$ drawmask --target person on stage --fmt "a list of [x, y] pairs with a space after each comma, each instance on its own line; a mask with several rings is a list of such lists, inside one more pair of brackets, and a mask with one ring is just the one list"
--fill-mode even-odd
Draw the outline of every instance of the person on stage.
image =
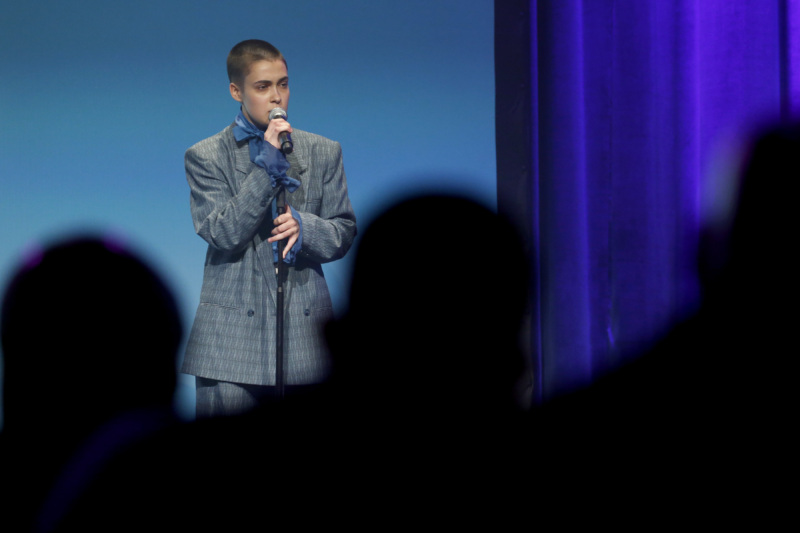
[[[234, 46], [227, 58], [230, 95], [241, 107], [233, 123], [217, 134], [194, 145], [185, 154], [186, 175], [191, 190], [190, 204], [195, 230], [208, 244], [201, 295], [181, 371], [197, 377], [197, 417], [240, 413], [276, 397], [276, 352], [284, 352], [282, 379], [288, 392], [324, 381], [330, 369], [321, 327], [332, 317], [332, 305], [321, 264], [344, 257], [356, 236], [356, 218], [349, 199], [340, 143], [291, 127], [287, 119], [290, 92], [287, 62], [275, 46], [261, 40], [246, 40]], [[275, 266], [281, 260], [288, 269], [284, 286], [283, 347], [276, 350], [276, 302], [278, 283]], [[281, 189], [285, 190], [285, 207], [282, 213], [277, 201]], [[284, 250], [279, 258], [279, 242]]]

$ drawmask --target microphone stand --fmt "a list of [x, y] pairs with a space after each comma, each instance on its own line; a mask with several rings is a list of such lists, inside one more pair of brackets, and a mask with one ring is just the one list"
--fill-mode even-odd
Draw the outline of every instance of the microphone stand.
[[[285, 245], [285, 239], [277, 241], [278, 247], [278, 260], [275, 266], [277, 281], [276, 308], [276, 390], [278, 399], [283, 399], [284, 393], [284, 288], [287, 272], [287, 267], [283, 259], [283, 253]], [[276, 200], [277, 213], [279, 215], [284, 213], [286, 208], [285, 187], [281, 185], [278, 192]]]
[[[279, 401], [284, 398], [284, 287], [287, 274], [287, 267], [283, 259], [283, 254], [285, 246], [285, 238], [277, 241], [278, 257], [275, 268], [277, 279], [276, 310], [276, 390]], [[293, 150], [293, 145], [289, 133], [283, 132], [279, 134], [281, 150], [285, 156], [291, 154]], [[276, 203], [278, 217], [286, 211], [285, 185], [281, 185], [277, 193]], [[286, 119], [285, 111], [280, 108], [275, 108], [270, 112], [269, 119], [280, 118]]]

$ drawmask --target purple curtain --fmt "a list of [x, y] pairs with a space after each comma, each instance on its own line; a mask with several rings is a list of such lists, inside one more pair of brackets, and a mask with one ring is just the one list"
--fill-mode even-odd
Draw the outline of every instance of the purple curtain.
[[534, 398], [540, 401], [584, 384], [640, 353], [683, 314], [691, 311], [699, 296], [695, 262], [703, 205], [721, 191], [703, 186], [722, 145], [734, 137], [751, 133], [759, 124], [787, 116], [800, 109], [800, 0], [512, 0], [495, 2], [496, 105], [499, 210], [511, 216], [521, 228], [533, 260], [531, 306], [526, 334], [531, 350]]

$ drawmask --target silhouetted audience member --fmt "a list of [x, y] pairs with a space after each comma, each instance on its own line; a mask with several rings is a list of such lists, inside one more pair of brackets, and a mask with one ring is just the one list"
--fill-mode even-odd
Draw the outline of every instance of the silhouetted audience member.
[[171, 408], [176, 381], [175, 356], [183, 332], [173, 297], [159, 277], [136, 256], [115, 240], [81, 236], [29, 254], [7, 286], [2, 309], [3, 393], [4, 421], [3, 436], [2, 483], [6, 492], [3, 515], [3, 531], [51, 531], [106, 463], [131, 443], [170, 425], [174, 421]]
[[527, 300], [528, 275], [526, 259], [516, 232], [503, 218], [469, 199], [440, 195], [411, 198], [390, 208], [372, 223], [360, 242], [355, 262], [347, 314], [328, 328], [337, 379], [349, 385], [359, 398], [373, 398], [369, 405], [383, 412], [408, 413], [417, 421], [423, 416], [452, 418], [465, 414], [469, 417], [514, 410], [514, 386], [523, 373], [520, 327]]
[[555, 463], [569, 468], [555, 467], [551, 473], [580, 480], [598, 504], [625, 501], [637, 512], [647, 512], [648, 524], [671, 519], [682, 522], [689, 517], [694, 524], [767, 524], [785, 502], [776, 481], [788, 467], [791, 454], [789, 433], [795, 413], [795, 379], [790, 362], [796, 350], [793, 324], [797, 317], [796, 196], [790, 192], [800, 174], [800, 125], [774, 127], [753, 141], [741, 174], [732, 185], [736, 191], [729, 209], [717, 209], [705, 229], [700, 254], [700, 269], [703, 294], [699, 312], [676, 327], [649, 352], [585, 389], [555, 400], [538, 411], [536, 421]]
[[518, 491], [525, 451], [522, 412], [515, 396], [515, 386], [524, 375], [520, 327], [528, 296], [528, 265], [519, 236], [506, 220], [469, 199], [444, 195], [430, 195], [407, 199], [391, 207], [369, 225], [357, 249], [347, 314], [327, 327], [334, 371], [331, 383], [349, 420], [351, 434], [364, 438], [364, 449], [353, 452], [353, 462], [371, 486], [384, 487], [391, 509], [397, 510], [409, 493], [413, 495], [404, 511], [410, 516], [427, 508], [430, 518], [458, 520], [477, 516]]

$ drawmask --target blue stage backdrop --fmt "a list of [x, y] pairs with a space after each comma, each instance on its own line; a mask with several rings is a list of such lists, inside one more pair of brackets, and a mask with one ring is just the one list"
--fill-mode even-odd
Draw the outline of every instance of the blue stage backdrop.
[[[262, 38], [278, 46], [287, 58], [292, 88], [289, 118], [293, 126], [339, 140], [342, 145], [351, 198], [362, 229], [379, 208], [400, 194], [431, 188], [465, 191], [493, 208], [496, 202], [494, 130], [493, 4], [490, 0], [375, 2], [366, 0], [277, 2], [232, 0], [108, 2], [91, 0], [80, 2], [15, 2], [4, 5], [0, 25], [0, 274], [4, 284], [26, 247], [79, 231], [111, 232], [125, 238], [158, 269], [175, 291], [188, 329], [198, 302], [206, 244], [193, 231], [189, 210], [189, 191], [184, 177], [183, 153], [189, 146], [229, 125], [239, 109], [229, 94], [224, 59], [232, 46], [245, 38]], [[324, 266], [337, 310], [344, 306], [350, 264], [345, 260]], [[177, 401], [181, 413], [193, 413], [193, 379], [182, 375]], [[409, 239], [424, 237], [427, 229], [421, 224], [409, 228]]]

